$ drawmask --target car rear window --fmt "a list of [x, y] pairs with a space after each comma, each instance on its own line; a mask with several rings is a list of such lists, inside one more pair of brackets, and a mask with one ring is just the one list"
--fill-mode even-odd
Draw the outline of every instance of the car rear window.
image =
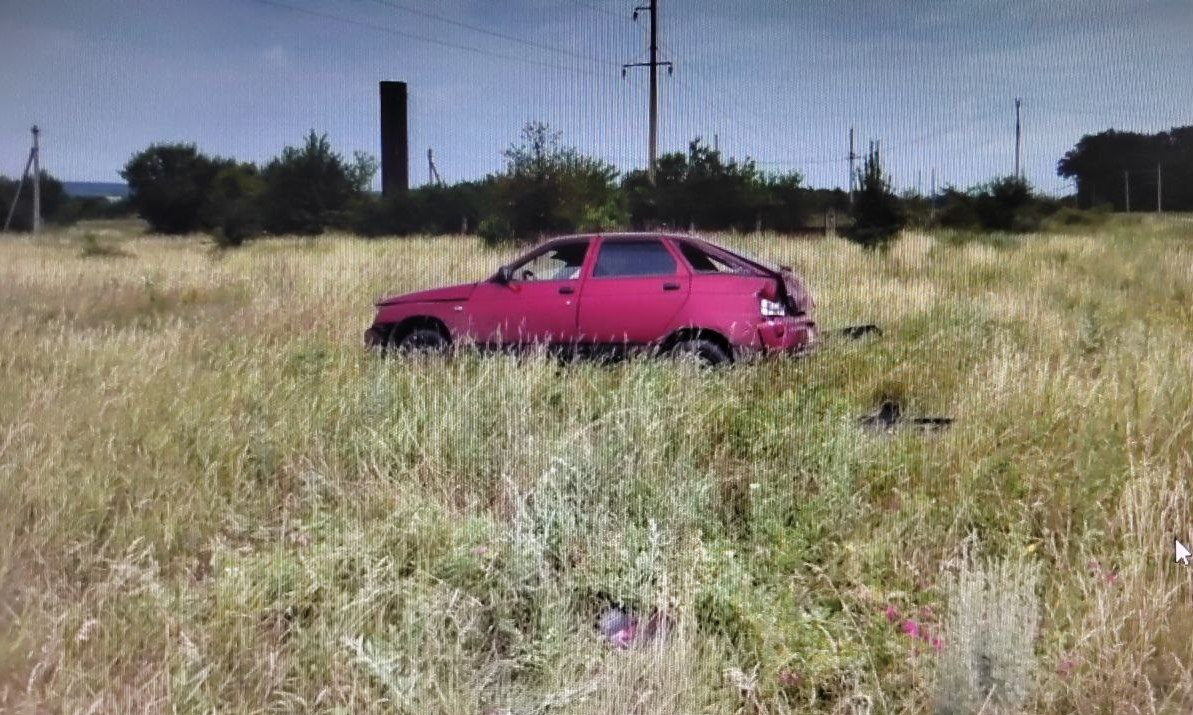
[[674, 258], [659, 240], [641, 240], [639, 241], [609, 241], [602, 245], [593, 273], [594, 277], [622, 277], [672, 275], [676, 272], [677, 266]]
[[685, 242], [677, 242], [685, 259], [691, 266], [693, 270], [699, 273], [738, 273], [740, 269], [706, 253], [695, 245]]

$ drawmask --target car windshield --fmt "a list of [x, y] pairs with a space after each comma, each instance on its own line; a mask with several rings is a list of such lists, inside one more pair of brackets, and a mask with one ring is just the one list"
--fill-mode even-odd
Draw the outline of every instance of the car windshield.
[[564, 244], [533, 255], [516, 266], [513, 271], [513, 278], [518, 281], [571, 280], [578, 278], [588, 246], [587, 241]]

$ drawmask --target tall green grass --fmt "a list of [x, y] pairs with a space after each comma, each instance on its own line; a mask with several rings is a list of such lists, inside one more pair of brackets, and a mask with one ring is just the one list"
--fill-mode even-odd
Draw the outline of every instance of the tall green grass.
[[[720, 238], [799, 269], [815, 292], [823, 326], [876, 321], [886, 332], [878, 341], [831, 342], [812, 356], [706, 372], [667, 362], [559, 365], [539, 355], [381, 360], [361, 348], [377, 295], [485, 276], [510, 255], [465, 238], [274, 240], [221, 254], [196, 241], [143, 238], [93, 251], [64, 236], [0, 243], [0, 709], [67, 711], [519, 713], [920, 712], [941, 706], [940, 683], [955, 682], [953, 704], [985, 703], [989, 692], [965, 692], [974, 633], [997, 632], [1017, 689], [1011, 702], [1033, 712], [1186, 712], [1193, 704], [1193, 581], [1170, 561], [1171, 537], [1193, 529], [1187, 494], [1193, 436], [1193, 236], [1177, 225], [1112, 225], [1095, 234], [960, 241], [910, 233], [885, 257], [836, 241], [799, 241], [771, 235]], [[608, 602], [669, 613], [675, 624], [667, 639], [622, 652], [600, 639], [595, 622]], [[887, 395], [900, 395], [908, 412], [957, 417], [943, 434], [862, 432], [854, 420]], [[1010, 631], [982, 607], [1033, 602], [1039, 629]], [[992, 564], [1022, 564], [1034, 581], [1000, 566], [974, 571], [974, 549]]]

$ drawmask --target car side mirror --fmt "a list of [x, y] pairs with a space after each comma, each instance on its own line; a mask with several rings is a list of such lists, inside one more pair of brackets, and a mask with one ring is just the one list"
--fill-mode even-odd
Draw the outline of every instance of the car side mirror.
[[494, 278], [495, 282], [504, 285], [508, 285], [512, 280], [512, 268], [507, 265], [502, 265], [498, 270]]

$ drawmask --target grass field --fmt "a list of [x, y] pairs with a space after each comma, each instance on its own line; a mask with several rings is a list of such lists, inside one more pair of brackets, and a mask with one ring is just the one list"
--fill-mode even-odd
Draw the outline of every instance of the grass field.
[[[817, 297], [822, 326], [876, 321], [886, 332], [879, 340], [830, 343], [814, 355], [706, 373], [669, 361], [559, 366], [547, 359], [461, 354], [446, 360], [381, 360], [361, 348], [377, 295], [485, 276], [509, 254], [457, 237], [366, 242], [348, 237], [264, 241], [223, 253], [198, 240], [68, 233], [0, 242], [0, 712], [791, 713], [1042, 712], [1188, 713], [1193, 707], [1193, 576], [1172, 560], [1173, 536], [1193, 537], [1193, 223], [1117, 222], [1093, 234], [1015, 237], [908, 234], [887, 256], [867, 254], [844, 242], [760, 236], [723, 239], [801, 270]], [[641, 610], [664, 609], [674, 624], [664, 639], [621, 651], [600, 638], [594, 623], [609, 597]], [[940, 434], [862, 432], [854, 420], [885, 397], [901, 398], [909, 412], [955, 416], [955, 426]]]

